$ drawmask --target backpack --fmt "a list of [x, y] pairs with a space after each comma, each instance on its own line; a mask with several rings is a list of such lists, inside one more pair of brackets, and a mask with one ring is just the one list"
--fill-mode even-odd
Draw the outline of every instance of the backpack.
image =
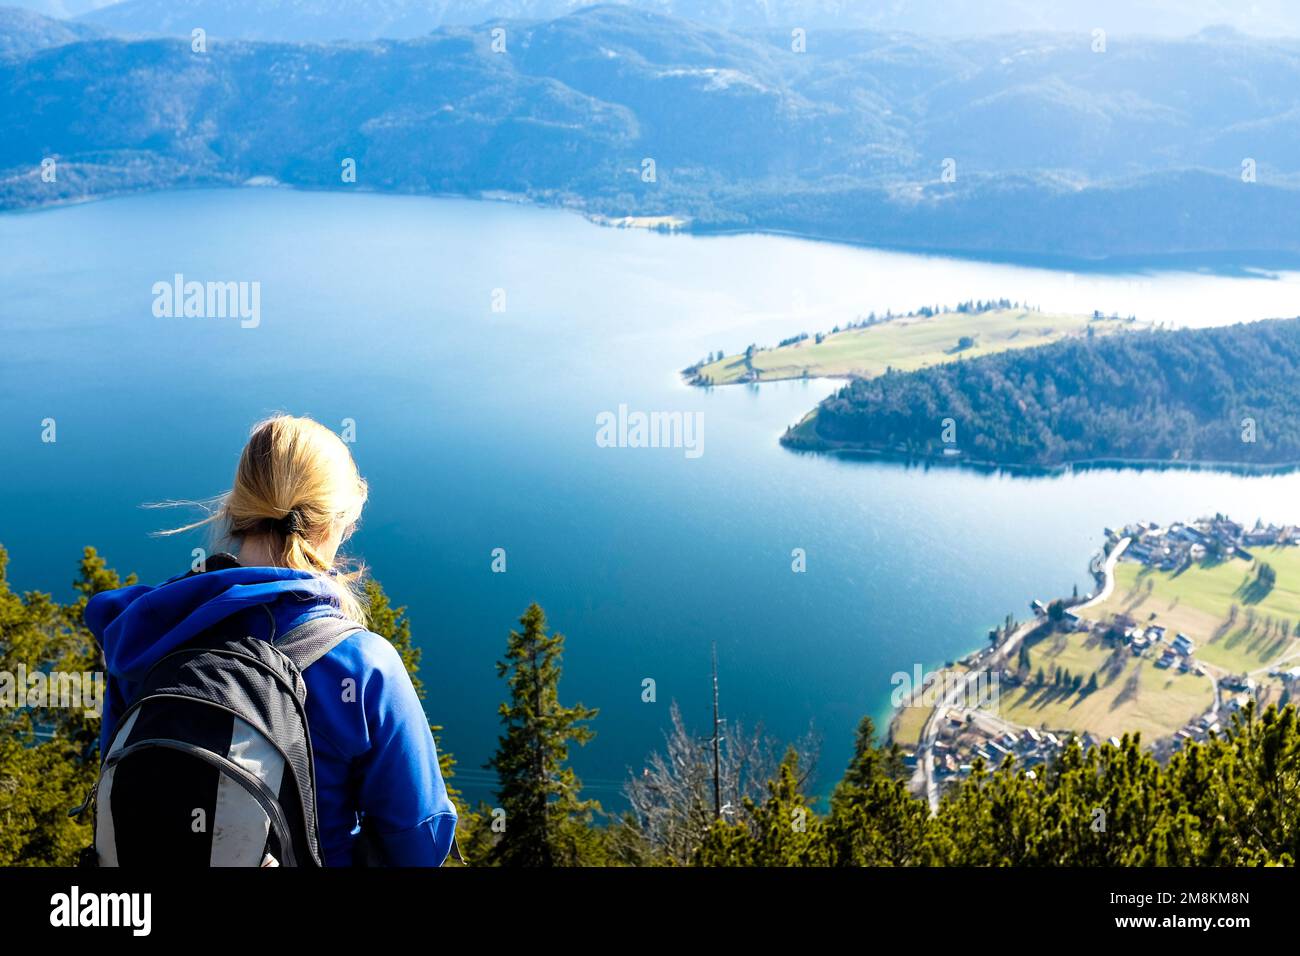
[[122, 715], [87, 803], [95, 806], [94, 861], [104, 867], [322, 866], [316, 811], [313, 755], [305, 708], [306, 687], [301, 673], [345, 638], [364, 628], [337, 617], [306, 622], [271, 643], [221, 625], [152, 664], [134, 700]]

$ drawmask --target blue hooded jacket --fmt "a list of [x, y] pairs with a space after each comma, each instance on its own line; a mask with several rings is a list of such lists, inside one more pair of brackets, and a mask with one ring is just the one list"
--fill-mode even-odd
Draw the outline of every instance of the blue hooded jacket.
[[[448, 854], [458, 818], [446, 791], [428, 721], [399, 653], [386, 639], [365, 630], [349, 636], [304, 672], [307, 695], [306, 708], [315, 760], [317, 810], [323, 859], [327, 866], [350, 866], [362, 814], [386, 864], [398, 866], [440, 866]], [[152, 663], [217, 623], [238, 616], [250, 634], [269, 641], [312, 619], [341, 615], [328, 582], [308, 572], [268, 567], [238, 567], [173, 578], [158, 587], [139, 585], [95, 594], [86, 607], [85, 620], [104, 652], [109, 677], [101, 733], [101, 753], [111, 740], [118, 721]], [[340, 689], [347, 678], [355, 681], [355, 700], [346, 700]]]

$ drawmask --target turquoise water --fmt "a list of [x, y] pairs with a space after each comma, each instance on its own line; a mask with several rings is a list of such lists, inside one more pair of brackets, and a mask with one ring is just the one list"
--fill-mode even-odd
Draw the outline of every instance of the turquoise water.
[[[13, 585], [68, 596], [81, 546], [95, 544], [117, 568], [154, 582], [184, 569], [200, 540], [149, 536], [189, 515], [141, 509], [142, 502], [211, 496], [225, 489], [249, 424], [275, 410], [312, 415], [335, 428], [355, 420], [355, 454], [373, 494], [354, 547], [409, 614], [424, 654], [428, 712], [459, 759], [470, 796], [487, 796], [480, 767], [495, 745], [502, 687], [493, 670], [509, 627], [533, 599], [568, 638], [562, 698], [600, 708], [596, 740], [574, 758], [593, 795], [616, 807], [619, 781], [661, 742], [671, 699], [703, 733], [709, 706], [709, 646], [718, 642], [723, 713], [790, 739], [813, 725], [823, 735], [823, 780], [839, 776], [861, 714], [886, 715], [891, 674], [965, 654], [1008, 612], [1026, 615], [1028, 600], [1092, 587], [1086, 569], [1104, 525], [1224, 511], [1246, 520], [1300, 520], [1300, 475], [1246, 478], [1207, 472], [1097, 471], [1039, 479], [794, 455], [778, 447], [777, 436], [835, 386], [818, 380], [700, 391], [682, 386], [675, 371], [708, 352], [820, 330], [868, 312], [1003, 295], [1054, 309], [1104, 310], [1196, 325], [1295, 313], [1298, 277], [1238, 278], [1204, 274], [1086, 275], [895, 254], [766, 236], [698, 238], [599, 228], [565, 212], [455, 200], [247, 190], [155, 194], [0, 219], [0, 541], [10, 550]], [[152, 286], [179, 273], [192, 280], [260, 282], [260, 324], [244, 329], [236, 319], [154, 317]], [[681, 448], [597, 447], [596, 415], [628, 409], [703, 414], [703, 455], [689, 458]], [[491, 573], [492, 549], [506, 548], [507, 573]], [[792, 548], [806, 550], [807, 573], [791, 573]], [[56, 420], [57, 442], [40, 441], [45, 418]], [[644, 678], [656, 680], [657, 703], [642, 702]], [[504, 290], [505, 311], [493, 311], [494, 290]]]

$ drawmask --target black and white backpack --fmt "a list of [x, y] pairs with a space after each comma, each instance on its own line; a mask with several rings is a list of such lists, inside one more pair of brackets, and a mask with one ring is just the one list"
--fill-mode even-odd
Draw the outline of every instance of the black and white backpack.
[[272, 643], [221, 627], [158, 660], [149, 670], [134, 701], [122, 715], [89, 801], [95, 804], [95, 857], [99, 867], [322, 866], [316, 812], [313, 755], [305, 709], [306, 689], [301, 672], [361, 626], [345, 619], [325, 618], [302, 624]]

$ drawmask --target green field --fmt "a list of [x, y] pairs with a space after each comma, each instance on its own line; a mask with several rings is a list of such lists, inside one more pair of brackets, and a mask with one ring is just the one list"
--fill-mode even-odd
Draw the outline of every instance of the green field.
[[1256, 562], [1265, 562], [1276, 570], [1276, 583], [1267, 592], [1253, 586], [1256, 565], [1239, 558], [1219, 562], [1205, 561], [1179, 573], [1163, 572], [1138, 563], [1121, 561], [1116, 567], [1115, 591], [1105, 603], [1082, 613], [1091, 620], [1108, 621], [1115, 613], [1127, 613], [1140, 624], [1159, 623], [1173, 632], [1185, 632], [1196, 644], [1196, 657], [1213, 666], [1235, 673], [1264, 670], [1286, 657], [1300, 653], [1300, 547], [1275, 546], [1251, 550]]
[[921, 706], [903, 706], [896, 711], [890, 729], [891, 740], [903, 747], [915, 747], [919, 742], [926, 723], [933, 711], [933, 707]]
[[[807, 377], [875, 377], [890, 367], [905, 371], [1012, 349], [1036, 347], [1093, 330], [1096, 335], [1134, 327], [1129, 320], [1094, 319], [1090, 316], [1048, 313], [1020, 309], [970, 313], [943, 313], [929, 317], [914, 316], [894, 318], [865, 328], [850, 329], [826, 336], [819, 345], [813, 338], [788, 346], [756, 350], [748, 363], [743, 353], [701, 366], [696, 380], [716, 385]], [[964, 336], [973, 342], [967, 347], [958, 347]]]
[[[1029, 647], [1030, 675], [1042, 668], [1048, 679], [1048, 687], [1002, 687], [997, 715], [1016, 724], [1056, 731], [1090, 732], [1102, 738], [1140, 731], [1146, 743], [1171, 735], [1191, 719], [1207, 712], [1213, 704], [1213, 688], [1210, 677], [1154, 667], [1154, 656], [1136, 657], [1126, 648], [1108, 649], [1099, 636], [1085, 633], [1055, 634], [1045, 637]], [[1056, 667], [1082, 676], [1085, 686], [1091, 674], [1097, 674], [1098, 688], [1092, 693], [1072, 692], [1049, 686]]]

